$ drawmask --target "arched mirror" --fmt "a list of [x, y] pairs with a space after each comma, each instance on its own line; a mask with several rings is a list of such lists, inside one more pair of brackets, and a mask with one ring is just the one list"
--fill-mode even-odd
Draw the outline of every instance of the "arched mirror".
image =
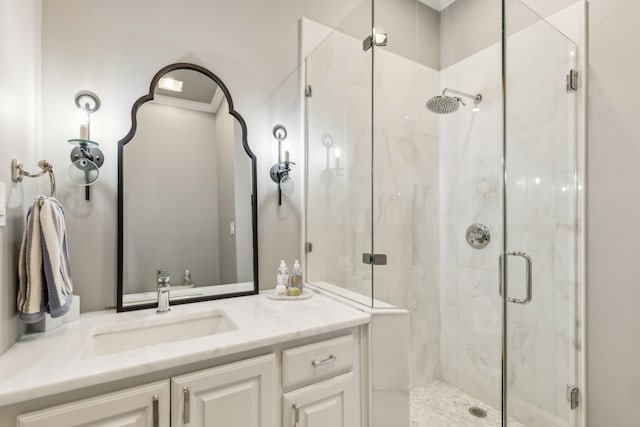
[[157, 288], [160, 275], [170, 276], [170, 303], [175, 304], [254, 294], [258, 292], [256, 186], [256, 157], [248, 146], [246, 125], [240, 114], [235, 111], [230, 93], [222, 81], [209, 70], [195, 64], [179, 63], [162, 68], [152, 79], [149, 93], [136, 100], [131, 112], [132, 125], [129, 133], [118, 143], [118, 279], [117, 310], [124, 311], [157, 306]]

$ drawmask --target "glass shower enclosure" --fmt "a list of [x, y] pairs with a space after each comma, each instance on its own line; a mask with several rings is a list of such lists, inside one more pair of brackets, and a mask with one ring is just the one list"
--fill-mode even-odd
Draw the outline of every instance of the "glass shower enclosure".
[[582, 238], [579, 232], [578, 121], [578, 46], [557, 28], [572, 28], [580, 17], [580, 2], [563, 2], [543, 17], [520, 0], [504, 0], [502, 4], [464, 0], [449, 2], [374, 0], [359, 3], [339, 28], [327, 30], [305, 57], [306, 115], [306, 275], [309, 282], [375, 309], [403, 307], [410, 312], [411, 427], [444, 425], [579, 426], [576, 398], [580, 355], [578, 257]]

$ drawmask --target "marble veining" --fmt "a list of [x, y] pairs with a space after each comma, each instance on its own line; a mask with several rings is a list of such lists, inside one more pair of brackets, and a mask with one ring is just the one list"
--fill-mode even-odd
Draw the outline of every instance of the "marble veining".
[[[6, 405], [143, 374], [154, 372], [303, 338], [362, 325], [369, 322], [370, 315], [321, 294], [315, 293], [312, 298], [301, 301], [273, 301], [263, 294], [191, 304], [172, 306], [171, 312], [160, 315], [152, 309], [121, 313], [109, 311], [83, 313], [78, 320], [46, 333], [28, 334], [0, 357], [0, 407]], [[221, 309], [238, 329], [223, 333], [174, 342], [154, 345], [102, 356], [82, 357], [84, 351], [90, 343], [90, 338], [96, 329], [133, 321], [144, 321], [182, 316]]]

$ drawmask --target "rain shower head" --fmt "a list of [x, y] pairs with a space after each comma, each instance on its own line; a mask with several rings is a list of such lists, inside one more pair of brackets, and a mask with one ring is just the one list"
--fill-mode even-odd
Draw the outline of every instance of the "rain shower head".
[[[472, 95], [446, 88], [445, 88], [442, 95], [436, 96], [428, 100], [426, 104], [427, 109], [437, 114], [449, 114], [457, 111], [460, 107], [460, 105], [466, 106], [461, 97], [473, 99], [475, 105], [479, 104], [482, 100], [482, 94]], [[452, 93], [460, 96], [448, 96], [446, 92]]]
[[434, 97], [430, 99], [426, 102], [426, 106], [428, 110], [437, 114], [447, 114], [455, 112], [460, 108], [461, 100], [460, 98], [452, 97], [448, 96], [444, 95]]

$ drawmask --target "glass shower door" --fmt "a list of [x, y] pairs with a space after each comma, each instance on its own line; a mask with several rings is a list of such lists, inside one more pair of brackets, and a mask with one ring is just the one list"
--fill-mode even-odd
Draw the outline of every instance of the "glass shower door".
[[576, 92], [569, 87], [567, 77], [576, 66], [576, 45], [562, 33], [518, 0], [506, 1], [505, 18], [505, 142], [504, 151], [505, 176], [504, 199], [505, 251], [501, 259], [505, 264], [506, 279], [502, 288], [504, 296], [504, 322], [506, 360], [503, 366], [503, 392], [505, 396], [504, 420], [513, 418], [529, 426], [575, 425], [575, 412], [571, 408], [571, 390], [577, 379], [577, 335], [576, 318], [577, 286], [576, 269], [577, 227], [576, 179], [577, 140], [576, 135]]
[[363, 51], [362, 40], [371, 30], [371, 4], [368, 0], [358, 4], [347, 19], [335, 30], [311, 22], [306, 30], [312, 40], [319, 40], [305, 57], [306, 109], [306, 239], [307, 243], [306, 264], [306, 280], [312, 283], [368, 306], [372, 305], [372, 266], [362, 262], [362, 254], [371, 252], [371, 73], [372, 51]]

